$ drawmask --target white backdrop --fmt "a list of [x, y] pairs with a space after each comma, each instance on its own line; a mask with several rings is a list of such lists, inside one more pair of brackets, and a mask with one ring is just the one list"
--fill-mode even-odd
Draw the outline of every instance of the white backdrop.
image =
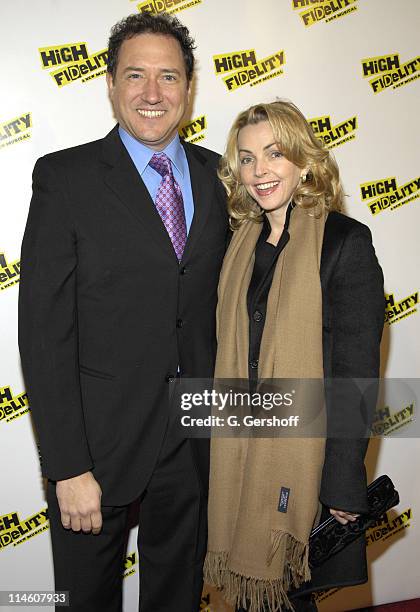
[[[419, 0], [258, 0], [153, 0], [141, 3], [125, 0], [37, 0], [2, 0], [0, 11], [1, 24], [0, 51], [2, 82], [0, 117], [1, 222], [0, 227], [0, 310], [1, 332], [0, 375], [0, 589], [53, 589], [53, 575], [43, 489], [17, 349], [17, 313], [19, 254], [31, 192], [31, 173], [35, 160], [42, 154], [102, 137], [115, 125], [102, 72], [109, 29], [118, 19], [138, 10], [175, 10], [197, 39], [198, 66], [194, 100], [184, 134], [201, 138], [199, 143], [222, 153], [227, 131], [237, 113], [251, 104], [285, 96], [296, 103], [334, 150], [346, 189], [347, 213], [370, 226], [379, 260], [384, 270], [391, 319], [386, 323], [382, 351], [382, 374], [387, 377], [417, 377], [419, 372], [418, 257], [419, 202], [418, 113], [420, 62], [418, 44]], [[369, 584], [319, 596], [321, 611], [339, 612], [368, 605], [420, 596], [417, 563], [419, 539], [417, 512], [420, 507], [420, 489], [414, 484], [420, 464], [420, 450], [416, 439], [387, 439], [372, 441], [368, 458], [369, 478], [388, 472], [400, 491], [401, 503], [381, 525], [367, 533], [370, 573]], [[79, 46], [91, 58], [75, 65], [65, 50], [60, 57], [65, 63], [43, 68], [39, 49]], [[137, 610], [137, 556], [126, 562], [125, 612]], [[396, 396], [393, 405], [382, 406], [381, 420], [392, 426], [394, 414], [404, 410], [404, 398]], [[203, 599], [202, 609], [222, 610], [212, 593]], [[83, 72], [83, 77], [67, 83], [65, 74], [70, 65], [72, 77]], [[131, 534], [127, 554], [135, 552], [135, 530]], [[409, 411], [404, 411], [399, 423], [409, 420]], [[376, 204], [368, 206], [381, 197], [383, 209]]]

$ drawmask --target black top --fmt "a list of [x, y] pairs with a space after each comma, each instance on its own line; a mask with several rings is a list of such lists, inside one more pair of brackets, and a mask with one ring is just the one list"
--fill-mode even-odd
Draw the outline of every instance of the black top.
[[266, 216], [264, 216], [263, 227], [255, 248], [255, 259], [253, 271], [247, 295], [247, 306], [249, 318], [249, 354], [248, 365], [249, 379], [255, 381], [258, 377], [258, 370], [261, 341], [265, 322], [268, 297], [271, 286], [278, 257], [289, 241], [290, 237], [288, 230], [290, 214], [294, 205], [290, 204], [287, 209], [284, 228], [276, 247], [266, 241], [271, 233], [271, 226]]

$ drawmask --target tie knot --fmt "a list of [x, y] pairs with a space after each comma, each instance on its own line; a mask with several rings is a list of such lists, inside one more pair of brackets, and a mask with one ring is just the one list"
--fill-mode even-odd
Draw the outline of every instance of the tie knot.
[[163, 177], [167, 176], [168, 174], [172, 174], [171, 161], [165, 153], [155, 153], [149, 162], [149, 166], [157, 172]]

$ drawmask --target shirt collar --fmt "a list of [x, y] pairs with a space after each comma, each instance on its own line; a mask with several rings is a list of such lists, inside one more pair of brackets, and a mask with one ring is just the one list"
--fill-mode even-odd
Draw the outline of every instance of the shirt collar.
[[[284, 230], [288, 231], [290, 220], [290, 216], [293, 209], [296, 205], [292, 199], [287, 206], [284, 225]], [[271, 232], [271, 227], [268, 219], [265, 213], [263, 219], [263, 228], [262, 233], [265, 240]]]
[[[156, 151], [148, 147], [136, 139], [120, 126], [119, 125], [118, 132], [123, 143], [134, 162], [141, 176], [147, 167], [153, 155]], [[184, 175], [183, 158], [183, 148], [178, 134], [176, 134], [171, 142], [160, 152], [164, 152], [169, 158], [182, 177]]]

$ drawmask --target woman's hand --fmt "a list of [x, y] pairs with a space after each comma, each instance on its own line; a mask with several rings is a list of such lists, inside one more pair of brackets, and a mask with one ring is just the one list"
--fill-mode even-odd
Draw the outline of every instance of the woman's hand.
[[351, 513], [340, 510], [332, 509], [330, 509], [330, 514], [332, 514], [337, 521], [343, 525], [346, 525], [349, 521], [353, 523], [356, 519], [356, 518], [360, 516], [359, 514]]

